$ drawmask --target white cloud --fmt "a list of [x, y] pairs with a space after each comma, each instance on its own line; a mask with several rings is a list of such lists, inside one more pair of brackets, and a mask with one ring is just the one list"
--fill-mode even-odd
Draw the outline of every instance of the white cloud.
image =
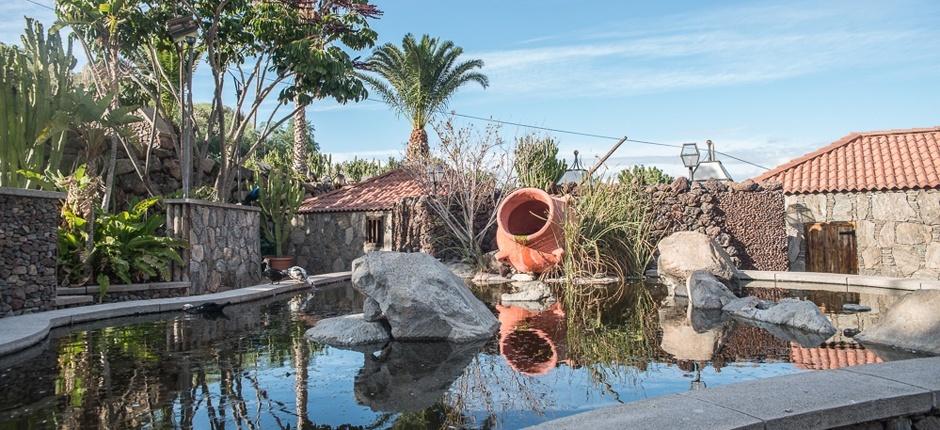
[[[889, 21], [880, 25], [861, 25], [857, 23], [872, 17], [853, 10], [813, 7], [791, 7], [775, 6], [726, 9], [695, 16], [665, 17], [661, 21], [633, 24], [630, 31], [594, 31], [565, 38], [544, 39], [550, 46], [472, 53], [486, 62], [484, 69], [492, 81], [486, 95], [533, 96], [543, 98], [595, 97], [617, 96], [773, 81], [849, 67], [870, 67], [902, 61], [911, 54], [937, 56], [940, 44], [936, 30], [910, 28], [902, 22]], [[816, 21], [827, 20], [822, 26]], [[559, 45], [558, 40], [570, 41]]]

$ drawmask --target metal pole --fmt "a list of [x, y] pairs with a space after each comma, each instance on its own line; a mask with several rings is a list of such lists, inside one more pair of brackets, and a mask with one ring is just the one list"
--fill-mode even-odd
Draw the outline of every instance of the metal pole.
[[579, 186], [585, 182], [589, 178], [591, 178], [593, 174], [627, 139], [627, 136], [625, 136], [616, 143], [610, 149], [602, 158], [598, 160], [595, 164], [585, 175], [579, 183]]
[[192, 101], [192, 71], [193, 51], [191, 42], [187, 40], [186, 46], [185, 77], [184, 90], [180, 96], [185, 97], [183, 116], [182, 164], [181, 168], [183, 193], [183, 198], [187, 199], [190, 197], [192, 165], [192, 125], [191, 121]]

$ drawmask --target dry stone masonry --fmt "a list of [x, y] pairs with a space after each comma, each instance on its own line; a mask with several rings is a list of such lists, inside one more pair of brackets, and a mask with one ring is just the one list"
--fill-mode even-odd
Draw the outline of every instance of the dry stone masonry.
[[795, 272], [805, 270], [805, 256], [804, 225], [809, 223], [847, 221], [855, 222], [858, 258], [859, 274], [905, 278], [940, 279], [940, 190], [910, 190], [883, 192], [796, 194], [786, 196], [786, 214], [789, 245], [788, 257]]
[[57, 247], [57, 232], [61, 202], [64, 198], [64, 194], [9, 188], [0, 188], [0, 317], [53, 309], [55, 300]]
[[203, 294], [255, 285], [261, 282], [260, 226], [261, 218], [260, 208], [218, 203], [187, 199], [166, 200], [168, 235], [184, 240], [190, 245], [181, 253], [185, 264], [173, 267], [173, 281], [191, 281], [191, 294]]
[[678, 231], [697, 231], [716, 241], [727, 253], [738, 268], [745, 269], [784, 271], [788, 269], [784, 211], [784, 197], [781, 187], [777, 183], [758, 184], [750, 180], [739, 183], [725, 183], [713, 180], [693, 183], [681, 176], [671, 184], [652, 186], [647, 190], [652, 194], [654, 215], [653, 238], [658, 240]]
[[295, 263], [307, 270], [309, 274], [316, 274], [349, 271], [353, 261], [364, 254], [367, 241], [367, 223], [370, 218], [382, 218], [385, 231], [383, 244], [374, 246], [378, 249], [389, 249], [392, 235], [391, 231], [390, 214], [386, 212], [377, 212], [358, 211], [354, 212], [320, 212], [298, 215], [292, 220], [293, 229], [289, 237], [287, 252], [295, 257]]

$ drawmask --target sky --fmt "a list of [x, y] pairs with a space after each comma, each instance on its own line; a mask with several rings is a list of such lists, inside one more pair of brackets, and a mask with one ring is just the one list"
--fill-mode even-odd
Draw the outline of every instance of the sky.
[[[450, 101], [447, 111], [549, 128], [675, 145], [712, 139], [718, 150], [769, 168], [832, 142], [853, 131], [940, 126], [940, 2], [929, 0], [864, 1], [665, 1], [661, 2], [524, 0], [514, 1], [480, 0], [476, 1], [376, 0], [385, 15], [373, 23], [381, 43], [400, 43], [405, 33], [426, 34], [450, 40], [463, 47], [466, 57], [484, 59], [489, 88], [465, 87]], [[322, 151], [334, 153], [334, 160], [401, 156], [410, 131], [409, 121], [377, 101], [345, 105], [320, 100], [308, 109], [308, 119], [314, 126]], [[607, 162], [608, 173], [636, 164], [654, 165], [676, 176], [684, 173], [677, 149], [627, 142]], [[50, 24], [53, 12], [24, 0], [5, 0], [0, 6], [0, 42], [18, 42], [25, 14]], [[559, 140], [562, 156], [580, 150], [589, 165], [615, 142], [609, 139], [543, 131]], [[734, 179], [741, 180], [760, 174], [763, 169], [719, 156]], [[196, 102], [210, 100], [211, 82], [204, 67], [194, 79]], [[499, 131], [507, 141], [538, 130], [504, 124]], [[483, 121], [458, 118], [458, 122], [484, 128]], [[50, 6], [53, 0], [34, 0]]]

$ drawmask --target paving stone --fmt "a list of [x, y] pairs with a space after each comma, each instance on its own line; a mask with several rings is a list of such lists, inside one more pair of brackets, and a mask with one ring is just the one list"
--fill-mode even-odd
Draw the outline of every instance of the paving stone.
[[620, 406], [604, 408], [543, 423], [529, 428], [546, 430], [553, 429], [588, 429], [592, 430], [623, 429], [764, 429], [760, 420], [742, 413], [682, 395], [675, 394], [632, 403]]
[[940, 357], [925, 358], [895, 361], [870, 365], [845, 368], [844, 371], [878, 377], [922, 388], [931, 391], [934, 395], [934, 407], [940, 408]]
[[833, 371], [810, 372], [730, 385], [714, 389], [689, 392], [685, 395], [746, 414], [764, 420], [767, 429], [822, 429], [925, 412], [933, 406], [933, 394], [926, 389], [860, 373], [835, 370]]

